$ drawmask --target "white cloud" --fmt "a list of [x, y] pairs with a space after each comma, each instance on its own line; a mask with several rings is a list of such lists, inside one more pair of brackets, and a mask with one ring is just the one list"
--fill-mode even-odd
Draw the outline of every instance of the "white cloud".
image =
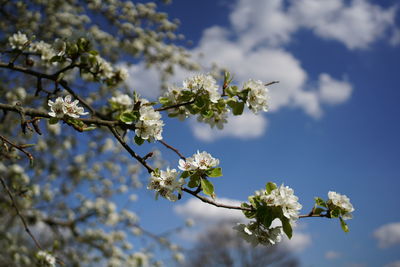
[[380, 227], [376, 230], [375, 230], [373, 234], [375, 238], [376, 238], [378, 242], [378, 246], [381, 248], [385, 248], [400, 244], [400, 222], [395, 222], [397, 223], [392, 223], [386, 224]]
[[400, 260], [397, 261], [393, 262], [392, 262], [388, 264], [387, 264], [383, 267], [400, 267]]
[[349, 49], [361, 49], [366, 48], [375, 41], [385, 36], [386, 31], [395, 29], [395, 19], [396, 7], [385, 9], [377, 5], [372, 4], [365, 0], [353, 0], [348, 3], [344, 0], [328, 0], [324, 1], [314, 0], [304, 0], [300, 1], [292, 1], [289, 12], [289, 16], [294, 17], [299, 24], [299, 27], [311, 28], [315, 34], [323, 38], [335, 40], [341, 42]]
[[286, 239], [282, 242], [282, 246], [293, 252], [301, 252], [308, 248], [312, 243], [311, 235], [303, 232], [299, 232], [295, 231], [291, 240]]
[[[197, 222], [201, 222], [214, 223], [224, 221], [230, 221], [241, 222], [245, 220], [243, 213], [239, 210], [219, 208], [203, 202], [197, 199], [192, 198], [185, 203], [174, 207], [174, 211], [178, 214], [182, 216], [193, 218]], [[234, 206], [240, 206], [241, 201], [225, 198], [216, 199], [216, 202]]]
[[245, 0], [239, 0], [235, 6], [230, 16], [231, 23], [237, 34], [241, 36], [240, 42], [247, 47], [255, 47], [261, 44], [266, 44], [270, 46], [275, 46], [284, 44], [290, 42], [294, 33], [303, 28], [311, 30], [319, 37], [338, 41], [342, 43], [349, 49], [361, 49], [366, 48], [375, 41], [385, 37], [389, 34], [395, 34], [397, 29], [395, 23], [395, 18], [397, 7], [383, 8], [378, 5], [372, 4], [365, 0], [354, 0], [350, 1], [342, 0], [291, 0], [288, 4], [283, 0], [272, 0], [268, 1], [260, 0], [254, 0], [250, 2]]
[[268, 124], [266, 118], [261, 114], [256, 115], [249, 111], [248, 111], [239, 116], [235, 116], [231, 115], [228, 119], [228, 122], [221, 131], [215, 128], [212, 130], [208, 124], [200, 124], [193, 120], [191, 126], [194, 136], [203, 141], [212, 141], [224, 137], [233, 137], [241, 139], [251, 139], [256, 138], [262, 136], [265, 132]]
[[326, 259], [331, 260], [337, 259], [341, 257], [341, 253], [340, 252], [329, 250], [331, 251], [327, 251], [324, 256], [325, 256]]
[[[213, 26], [205, 29], [199, 42], [190, 52], [197, 58], [204, 67], [215, 63], [220, 67], [228, 69], [234, 76], [235, 81], [240, 85], [249, 78], [258, 79], [266, 82], [277, 80], [281, 82], [270, 87], [270, 111], [275, 112], [286, 107], [297, 107], [313, 118], [320, 118], [323, 114], [323, 108], [324, 104], [333, 105], [342, 104], [350, 99], [353, 89], [352, 85], [345, 79], [335, 79], [322, 69], [317, 81], [310, 80], [306, 71], [302, 66], [301, 61], [285, 49], [285, 45], [292, 41], [294, 33], [301, 29], [311, 30], [315, 35], [321, 38], [338, 41], [350, 49], [362, 49], [367, 48], [375, 41], [386, 38], [388, 42], [395, 45], [400, 43], [400, 30], [395, 24], [396, 6], [385, 8], [366, 0], [328, 0], [324, 1], [314, 0], [266, 0], [238, 0], [233, 4], [229, 18], [231, 23], [230, 27]], [[264, 134], [268, 123], [264, 117], [251, 118], [245, 114], [250, 124], [258, 122], [255, 132], [251, 133], [243, 127], [237, 128], [232, 126], [244, 123], [239, 117], [233, 118], [231, 123], [224, 131], [220, 132], [209, 129], [207, 125], [191, 124], [194, 135], [202, 140], [210, 141], [219, 137], [228, 136], [239, 138], [255, 138]], [[146, 70], [144, 64], [130, 66], [131, 79], [127, 82], [131, 88], [136, 89], [145, 97], [155, 98], [159, 93], [159, 87], [158, 76], [154, 70]], [[189, 72], [178, 69], [173, 81], [180, 85]]]
[[124, 67], [128, 69], [129, 75], [128, 80], [127, 78], [126, 83], [131, 90], [135, 90], [139, 93], [141, 97], [147, 98], [153, 100], [159, 96], [160, 92], [160, 77], [157, 71], [153, 68], [149, 69], [144, 66], [146, 65], [142, 62], [136, 65], [120, 64]]
[[329, 74], [323, 73], [319, 77], [319, 96], [321, 100], [326, 103], [334, 105], [335, 104], [339, 104], [347, 101], [350, 97], [353, 89], [351, 84], [345, 81], [340, 81], [333, 79]]

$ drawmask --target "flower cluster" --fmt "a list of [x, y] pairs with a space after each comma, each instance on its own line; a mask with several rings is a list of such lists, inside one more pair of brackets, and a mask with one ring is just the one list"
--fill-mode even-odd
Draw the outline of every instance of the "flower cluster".
[[162, 140], [162, 132], [164, 124], [161, 118], [161, 114], [157, 111], [155, 111], [153, 107], [145, 103], [141, 105], [139, 111], [140, 115], [139, 120], [135, 125], [135, 131], [136, 135], [142, 139], [150, 141], [155, 140]]
[[266, 190], [261, 193], [261, 200], [268, 206], [274, 206], [282, 208], [283, 215], [287, 218], [292, 222], [298, 219], [298, 215], [299, 211], [303, 206], [298, 202], [298, 197], [294, 195], [294, 190], [286, 186], [281, 185], [281, 186], [273, 190], [268, 194]]
[[280, 242], [282, 239], [283, 232], [281, 226], [272, 227], [270, 228], [266, 228], [256, 222], [252, 221], [248, 225], [242, 224], [236, 225], [233, 229], [237, 230], [239, 235], [240, 236], [254, 247], [259, 244], [266, 245], [273, 245]]
[[39, 266], [48, 267], [55, 267], [56, 265], [56, 258], [52, 255], [49, 253], [45, 251], [39, 251], [36, 255], [37, 261], [38, 259]]
[[181, 188], [185, 183], [183, 178], [177, 179], [179, 173], [174, 169], [170, 170], [168, 167], [166, 171], [160, 170], [162, 171], [157, 170], [151, 173], [150, 182], [147, 187], [147, 189], [151, 189], [155, 190], [158, 194], [167, 199], [171, 201], [175, 201], [178, 200], [178, 195], [174, 194], [176, 192], [181, 193]]
[[246, 225], [238, 225], [235, 229], [248, 241], [253, 245], [262, 244], [266, 245], [275, 243], [281, 241], [281, 236], [284, 232], [290, 239], [292, 235], [292, 227], [298, 218], [298, 213], [302, 206], [298, 202], [298, 197], [294, 195], [293, 189], [283, 185], [277, 187], [275, 183], [267, 183], [266, 190], [256, 191], [254, 195], [249, 197], [250, 204], [242, 203], [242, 207], [248, 209], [243, 211], [246, 217], [250, 219], [254, 218], [255, 220]]
[[183, 88], [186, 88], [191, 90], [197, 93], [198, 92], [204, 90], [209, 94], [210, 101], [214, 103], [217, 103], [220, 98], [220, 95], [218, 91], [218, 86], [216, 83], [216, 81], [211, 75], [207, 74], [199, 74], [192, 77], [188, 78], [183, 81]]
[[71, 95], [67, 95], [64, 99], [62, 97], [58, 97], [54, 102], [50, 100], [48, 102], [49, 107], [50, 105], [51, 112], [47, 113], [52, 117], [59, 118], [65, 117], [63, 116], [66, 115], [73, 118], [78, 118], [82, 115], [86, 115], [89, 113], [84, 111], [83, 107], [79, 107], [78, 105], [79, 101], [77, 100], [72, 101], [72, 99]]
[[133, 101], [131, 97], [129, 95], [125, 94], [119, 94], [119, 95], [111, 97], [111, 98], [109, 101], [112, 107], [121, 109], [126, 110], [132, 107], [133, 105]]
[[12, 49], [15, 49], [22, 50], [28, 41], [28, 40], [27, 36], [19, 31], [18, 32], [14, 34], [8, 38], [9, 43]]
[[248, 107], [255, 113], [257, 114], [259, 110], [268, 111], [268, 102], [269, 98], [268, 93], [268, 88], [263, 85], [262, 81], [258, 80], [256, 81], [251, 79], [244, 83], [243, 88], [244, 89], [248, 89], [250, 90], [248, 94], [247, 103]]
[[191, 157], [185, 159], [187, 160], [180, 159], [178, 168], [184, 171], [205, 170], [215, 167], [219, 164], [219, 160], [214, 158], [208, 153], [204, 151], [200, 153], [201, 152], [197, 151], [198, 152]]
[[35, 42], [30, 45], [29, 50], [31, 52], [39, 53], [41, 55], [41, 59], [44, 61], [50, 61], [55, 55], [56, 57], [56, 51], [54, 50], [52, 45], [47, 43], [43, 41], [38, 41], [40, 42]]
[[333, 209], [339, 209], [341, 217], [346, 220], [346, 219], [350, 219], [353, 217], [352, 216], [351, 212], [355, 211], [353, 206], [350, 202], [350, 200], [346, 195], [342, 195], [338, 193], [332, 191], [328, 191], [328, 198], [329, 198], [328, 202], [328, 206], [334, 206]]

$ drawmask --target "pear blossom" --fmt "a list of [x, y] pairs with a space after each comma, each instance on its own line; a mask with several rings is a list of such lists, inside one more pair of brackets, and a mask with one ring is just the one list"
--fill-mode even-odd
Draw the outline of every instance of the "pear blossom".
[[215, 103], [219, 102], [218, 101], [221, 97], [219, 93], [218, 92], [218, 86], [216, 83], [216, 81], [211, 75], [207, 74], [199, 74], [184, 80], [183, 83], [183, 87], [189, 89], [190, 89], [196, 92], [202, 90], [204, 90], [208, 92], [210, 99], [211, 102]]
[[338, 193], [331, 191], [329, 191], [328, 194], [329, 202], [335, 206], [341, 209], [342, 213], [342, 218], [345, 219], [351, 219], [352, 217], [351, 211], [352, 212], [355, 210], [353, 206], [350, 202], [350, 200], [346, 195], [342, 195]]
[[32, 43], [29, 50], [32, 52], [40, 53], [41, 55], [41, 59], [44, 61], [48, 61], [52, 59], [52, 58], [58, 54], [56, 52], [51, 45], [43, 41], [39, 41], [41, 42], [36, 42]]
[[61, 39], [56, 39], [54, 43], [53, 44], [53, 49], [57, 56], [63, 56], [65, 54], [66, 48], [66, 43]]
[[71, 95], [67, 95], [64, 99], [62, 97], [58, 97], [54, 102], [50, 100], [48, 102], [49, 107], [50, 105], [51, 112], [47, 113], [52, 117], [61, 118], [65, 115], [66, 115], [73, 118], [78, 118], [82, 115], [87, 115], [88, 113], [89, 112], [84, 112], [84, 108], [78, 106], [79, 101], [77, 100], [72, 101], [72, 97]]
[[131, 97], [129, 95], [125, 94], [119, 94], [119, 95], [111, 97], [112, 98], [108, 101], [111, 103], [115, 103], [114, 104], [122, 106], [126, 108], [128, 108], [132, 106], [133, 105], [133, 101]]
[[193, 155], [193, 164], [196, 168], [205, 170], [216, 166], [219, 164], [219, 160], [214, 158], [208, 153], [204, 151], [200, 153], [199, 150], [197, 153]]
[[298, 219], [299, 210], [303, 207], [298, 201], [298, 197], [294, 195], [294, 191], [287, 186], [281, 185], [281, 186], [273, 190], [268, 194], [264, 190], [264, 194], [261, 196], [261, 200], [265, 202], [269, 206], [278, 206], [282, 208], [283, 214], [288, 219], [292, 222]]
[[204, 151], [200, 153], [198, 150], [196, 154], [195, 154], [191, 157], [185, 159], [185, 160], [181, 159], [179, 160], [179, 164], [178, 168], [184, 171], [199, 170], [206, 170], [215, 167], [219, 164], [219, 160], [215, 158], [214, 158], [208, 153]]
[[12, 49], [16, 49], [21, 50], [23, 49], [25, 44], [28, 42], [28, 38], [27, 38], [26, 34], [24, 34], [19, 31], [18, 32], [14, 34], [8, 38], [9, 43]]
[[264, 84], [259, 80], [256, 81], [251, 79], [244, 83], [243, 88], [244, 89], [250, 89], [249, 94], [248, 92], [247, 104], [252, 111], [256, 114], [261, 110], [266, 111], [268, 111], [268, 102], [269, 98], [268, 93], [268, 88], [264, 86]]
[[62, 118], [64, 115], [64, 101], [62, 97], [58, 97], [54, 102], [50, 100], [48, 102], [49, 107], [50, 105], [51, 112], [48, 113], [50, 116], [58, 118]]
[[177, 179], [179, 173], [174, 169], [170, 170], [168, 167], [166, 171], [162, 170], [158, 172], [151, 172], [150, 182], [147, 187], [147, 189], [152, 189], [165, 198], [171, 201], [175, 201], [178, 200], [178, 196], [174, 194], [176, 192], [181, 193], [181, 188], [185, 183], [183, 178]]
[[56, 258], [52, 255], [49, 253], [45, 251], [39, 251], [36, 255], [36, 257], [38, 260], [40, 264], [40, 266], [47, 267], [55, 267], [56, 265]]
[[164, 124], [161, 118], [161, 114], [157, 111], [155, 111], [153, 107], [148, 105], [142, 105], [139, 110], [140, 115], [139, 120], [135, 125], [135, 131], [136, 135], [145, 140], [162, 140], [162, 132]]

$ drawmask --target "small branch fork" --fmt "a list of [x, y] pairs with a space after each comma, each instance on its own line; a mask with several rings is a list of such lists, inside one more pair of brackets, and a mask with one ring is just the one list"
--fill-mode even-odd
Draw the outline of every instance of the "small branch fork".
[[[39, 85], [41, 79], [48, 79], [60, 85], [76, 99], [80, 101], [84, 107], [88, 109], [94, 117], [99, 117], [86, 119], [84, 118], [77, 119], [87, 124], [92, 124], [100, 126], [106, 126], [113, 135], [129, 154], [143, 165], [149, 173], [153, 172], [155, 170], [145, 161], [150, 157], [146, 156], [142, 157], [135, 152], [125, 141], [122, 136], [118, 132], [116, 127], [120, 127], [127, 130], [127, 125], [119, 121], [107, 120], [107, 117], [97, 111], [88, 103], [83, 99], [71, 88], [70, 88], [66, 80], [59, 80], [59, 76], [62, 72], [79, 66], [78, 65], [72, 64], [63, 69], [58, 71], [53, 74], [46, 74], [12, 64], [8, 63], [0, 62], [0, 68], [6, 68], [37, 77]], [[244, 208], [244, 207], [227, 205], [220, 203], [206, 197], [199, 195], [200, 191], [199, 190], [193, 191], [187, 188], [182, 188], [182, 190], [204, 202], [217, 207], [247, 211], [251, 210], [251, 208]], [[51, 118], [46, 111], [24, 108], [24, 114], [35, 117]], [[193, 104], [195, 100], [161, 108], [155, 109], [157, 111], [164, 111], [170, 109], [176, 108], [181, 106]], [[20, 112], [21, 107], [0, 103], [0, 109], [11, 111]], [[186, 158], [174, 147], [161, 140], [158, 141], [167, 148], [175, 152], [182, 160]], [[304, 215], [300, 215], [299, 218], [314, 217], [327, 217], [324, 215], [316, 215], [312, 213]], [[267, 86], [278, 83], [278, 81], [273, 81], [264, 85]]]
[[10, 141], [6, 138], [4, 136], [0, 135], [0, 139], [5, 143], [7, 143], [13, 147], [21, 151], [22, 152], [29, 158], [30, 162], [34, 161], [33, 160], [33, 157], [31, 153], [30, 153], [24, 149], [24, 145], [20, 145], [14, 144], [14, 143]]

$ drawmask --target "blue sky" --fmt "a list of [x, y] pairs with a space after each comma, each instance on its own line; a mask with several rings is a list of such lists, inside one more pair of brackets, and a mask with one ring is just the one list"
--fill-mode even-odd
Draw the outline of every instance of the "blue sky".
[[[215, 182], [217, 195], [231, 200], [244, 200], [267, 182], [285, 183], [294, 189], [303, 206], [303, 214], [308, 212], [316, 195], [326, 198], [327, 191], [332, 190], [349, 196], [355, 208], [354, 219], [349, 221], [350, 233], [346, 234], [341, 231], [338, 221], [322, 219], [305, 219], [301, 221], [294, 251], [298, 254], [304, 266], [400, 266], [400, 216], [398, 212], [400, 177], [400, 106], [397, 102], [400, 98], [400, 13], [397, 1], [351, 1], [339, 0], [319, 1], [315, 0], [283, 1], [278, 0], [198, 1], [175, 0], [171, 5], [161, 8], [182, 22], [180, 32], [194, 43], [188, 47], [194, 56], [203, 51], [202, 64], [208, 66], [214, 62], [229, 69], [235, 76], [238, 85], [249, 78], [260, 79], [266, 82], [276, 80], [281, 82], [271, 88], [271, 109], [268, 113], [257, 116], [245, 114], [244, 119], [233, 118], [222, 132], [211, 131], [207, 125], [167, 120], [163, 136], [167, 142], [176, 146], [188, 157], [198, 150], [205, 150], [221, 160], [224, 176]], [[162, 199], [155, 202], [149, 193], [144, 193], [143, 208], [139, 213], [150, 228], [159, 229], [159, 222], [146, 221], [146, 217], [179, 215], [174, 219], [165, 223], [165, 228], [178, 224], [187, 217], [211, 220], [206, 210], [186, 196], [179, 202], [171, 204]], [[158, 88], [155, 79], [148, 79], [155, 74], [139, 64], [130, 69], [132, 79], [129, 84], [147, 97], [155, 97], [158, 91], [143, 88]], [[173, 168], [178, 161], [170, 151], [163, 151]], [[189, 74], [179, 69], [174, 80], [179, 83]], [[215, 217], [238, 217], [221, 211]]]

